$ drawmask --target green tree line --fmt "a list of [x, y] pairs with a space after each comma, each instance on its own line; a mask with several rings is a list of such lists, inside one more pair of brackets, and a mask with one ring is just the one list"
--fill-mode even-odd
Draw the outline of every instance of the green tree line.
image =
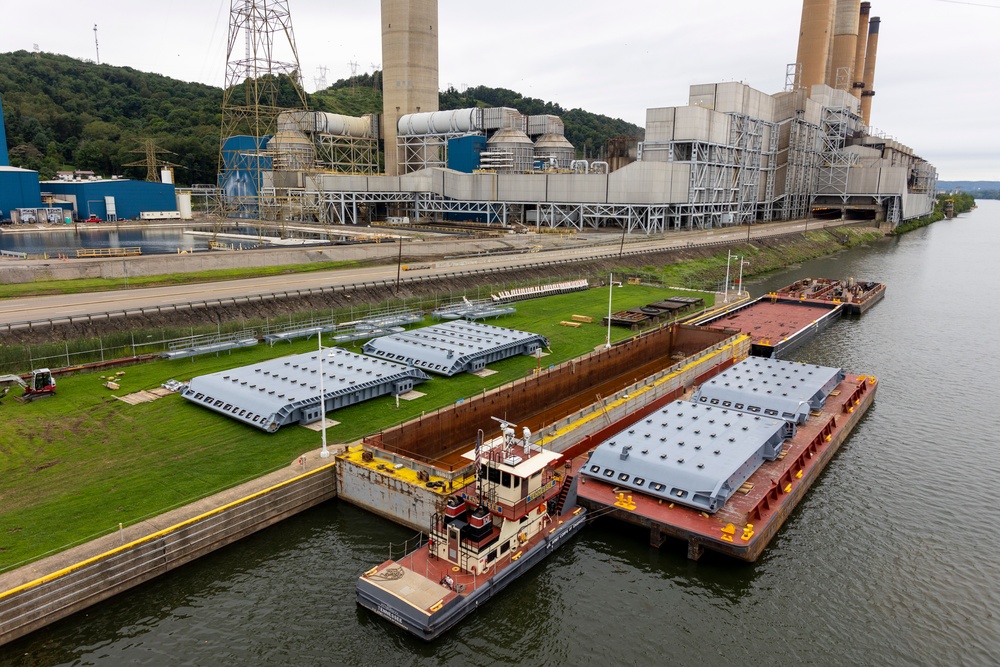
[[[212, 86], [186, 82], [129, 68], [98, 64], [61, 55], [22, 51], [0, 54], [0, 85], [11, 165], [38, 171], [41, 179], [52, 179], [58, 170], [90, 170], [105, 176], [119, 174], [134, 178], [145, 179], [146, 168], [123, 166], [146, 158], [141, 150], [144, 139], [153, 138], [159, 147], [176, 154], [165, 158], [181, 167], [174, 173], [178, 184], [215, 183], [217, 175], [223, 90]], [[622, 135], [642, 137], [642, 127], [579, 109], [566, 110], [557, 104], [523, 96], [512, 90], [477, 86], [460, 93], [452, 87], [440, 94], [440, 109], [454, 109], [475, 106], [509, 106], [529, 115], [550, 114], [562, 116], [567, 136], [582, 157], [600, 158], [607, 140]], [[310, 109], [355, 116], [381, 112], [381, 71], [338, 81], [323, 91], [307, 96]], [[277, 85], [282, 103], [294, 108], [298, 100], [288, 80]], [[240, 100], [239, 89], [232, 94]]]

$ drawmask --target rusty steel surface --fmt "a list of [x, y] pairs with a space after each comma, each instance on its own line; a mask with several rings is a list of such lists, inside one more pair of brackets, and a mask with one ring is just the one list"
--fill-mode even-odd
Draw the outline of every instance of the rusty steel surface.
[[599, 396], [608, 396], [642, 379], [669, 367], [680, 358], [691, 356], [730, 337], [734, 333], [727, 329], [678, 325], [656, 329], [613, 346], [565, 363], [540, 375], [529, 377], [367, 438], [365, 442], [381, 449], [439, 465], [459, 467], [467, 463], [459, 454], [473, 448], [477, 431], [481, 428], [487, 436], [496, 435], [497, 426], [492, 417], [507, 419], [535, 431], [595, 402]]

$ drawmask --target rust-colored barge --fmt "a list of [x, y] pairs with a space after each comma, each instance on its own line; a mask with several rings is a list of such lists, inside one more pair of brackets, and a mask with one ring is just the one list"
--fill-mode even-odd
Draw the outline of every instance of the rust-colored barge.
[[886, 284], [872, 281], [857, 281], [851, 278], [845, 280], [824, 278], [805, 278], [778, 290], [774, 294], [779, 297], [819, 303], [843, 304], [844, 314], [860, 316], [885, 297]]
[[[596, 450], [573, 461], [572, 474], [581, 476], [578, 486], [578, 503], [595, 514], [604, 515], [650, 529], [650, 544], [658, 548], [670, 537], [686, 541], [688, 557], [698, 559], [706, 549], [747, 561], [756, 560], [873, 403], [877, 385], [875, 377], [841, 374], [819, 410], [811, 409], [796, 427], [794, 436], [784, 441], [776, 458], [764, 462], [743, 481], [736, 479], [732, 495], [715, 511], [707, 503], [703, 508], [683, 489], [657, 483], [653, 466], [640, 480], [621, 466], [609, 476], [607, 468], [595, 464]], [[732, 420], [735, 412], [719, 404], [712, 406], [702, 404], [695, 407], [715, 409], [718, 420]], [[625, 432], [640, 431], [647, 426], [643, 423], [625, 424], [624, 420], [615, 425]], [[696, 439], [688, 443], [689, 464], [695, 463]], [[710, 429], [708, 414], [702, 414], [701, 428]], [[650, 492], [635, 490], [634, 481], [640, 481]], [[627, 458], [629, 451], [621, 446], [620, 460]], [[652, 492], [653, 485], [659, 485], [661, 493]], [[659, 422], [659, 415], [653, 415], [651, 421]], [[655, 438], [645, 441], [657, 444]]]

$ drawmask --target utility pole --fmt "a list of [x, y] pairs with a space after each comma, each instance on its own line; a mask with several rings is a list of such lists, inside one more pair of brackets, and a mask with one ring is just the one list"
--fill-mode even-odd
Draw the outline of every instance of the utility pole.
[[731, 251], [727, 250], [727, 264], [725, 281], [724, 292], [724, 303], [728, 303], [728, 291], [730, 271]]
[[100, 64], [99, 50], [98, 37], [97, 33], [98, 31], [98, 27], [95, 23], [93, 29], [95, 41], [96, 61], [99, 66]]

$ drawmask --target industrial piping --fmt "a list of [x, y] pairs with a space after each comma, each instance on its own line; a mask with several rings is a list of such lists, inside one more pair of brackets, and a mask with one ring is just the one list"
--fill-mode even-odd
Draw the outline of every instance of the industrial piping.
[[872, 99], [875, 94], [874, 87], [875, 70], [879, 37], [880, 17], [871, 17], [869, 24], [869, 29], [864, 77], [865, 87], [862, 93], [861, 102], [861, 109], [863, 121], [866, 126], [870, 126], [870, 122]]
[[870, 2], [865, 1], [860, 3], [860, 8], [858, 28], [856, 44], [856, 51], [854, 65], [854, 78], [852, 82], [851, 92], [855, 97], [860, 99], [863, 90], [865, 86], [863, 79], [865, 66], [867, 37], [869, 24], [870, 6]]

